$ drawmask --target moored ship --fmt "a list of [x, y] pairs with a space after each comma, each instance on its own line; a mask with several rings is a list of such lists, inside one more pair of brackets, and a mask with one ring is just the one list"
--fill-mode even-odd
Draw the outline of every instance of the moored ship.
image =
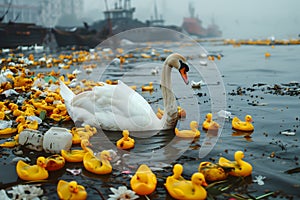
[[214, 20], [212, 20], [212, 24], [211, 24], [206, 28], [205, 29], [202, 25], [202, 21], [197, 17], [195, 17], [195, 9], [193, 5], [189, 3], [189, 7], [190, 17], [186, 17], [183, 19], [182, 28], [183, 30], [192, 36], [199, 38], [212, 37], [220, 37], [222, 36], [222, 32], [220, 31], [218, 26], [214, 23]]

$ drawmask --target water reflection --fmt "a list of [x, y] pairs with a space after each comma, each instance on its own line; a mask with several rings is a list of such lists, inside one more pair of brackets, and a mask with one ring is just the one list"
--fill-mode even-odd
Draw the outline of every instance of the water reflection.
[[143, 133], [135, 134], [130, 133], [130, 137], [134, 138], [135, 142], [135, 146], [133, 149], [127, 150], [118, 149], [115, 144], [117, 140], [122, 137], [122, 133], [120, 132], [104, 131], [103, 134], [99, 133], [99, 132], [90, 139], [94, 153], [98, 153], [105, 149], [111, 149], [115, 151], [117, 155], [114, 155], [114, 163], [112, 163], [114, 169], [124, 170], [137, 168], [141, 164], [147, 164], [150, 166], [155, 167], [163, 165], [167, 165], [181, 156], [190, 146], [194, 142], [199, 138], [185, 138], [185, 139], [175, 136], [174, 130], [167, 130], [165, 131], [159, 131], [155, 134], [151, 131]]
[[243, 136], [245, 140], [249, 142], [253, 142], [251, 135], [252, 135], [253, 131], [249, 132], [247, 132], [235, 130], [235, 131], [232, 132], [232, 136], [238, 137], [242, 137]]

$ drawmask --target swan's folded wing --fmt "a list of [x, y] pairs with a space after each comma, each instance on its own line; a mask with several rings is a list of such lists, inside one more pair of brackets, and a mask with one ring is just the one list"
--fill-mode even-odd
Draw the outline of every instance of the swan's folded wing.
[[95, 101], [97, 106], [96, 109], [96, 115], [101, 124], [105, 124], [105, 129], [116, 130], [122, 130], [126, 129], [131, 130], [141, 130], [152, 129], [154, 124], [157, 128], [159, 121], [148, 102], [144, 98], [129, 87], [125, 84], [123, 82], [119, 81], [118, 85], [112, 85], [114, 86], [107, 85], [100, 87], [95, 88], [95, 92], [96, 96]]
[[78, 108], [81, 108], [92, 114], [95, 113], [95, 95], [93, 91], [88, 91], [81, 93], [75, 96], [72, 100], [70, 104], [71, 107], [73, 107], [72, 110], [77, 111], [74, 109]]
[[99, 127], [99, 123], [95, 117], [95, 96], [93, 92], [92, 91], [88, 91], [79, 94], [74, 97], [67, 108], [70, 116], [74, 122], [75, 122], [79, 121], [85, 123], [83, 124], [88, 124], [95, 127]]

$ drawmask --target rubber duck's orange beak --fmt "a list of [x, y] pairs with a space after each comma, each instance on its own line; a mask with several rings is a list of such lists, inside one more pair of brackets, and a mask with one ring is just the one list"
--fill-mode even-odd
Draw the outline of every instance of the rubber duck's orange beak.
[[78, 188], [76, 188], [78, 187], [74, 188], [73, 192], [74, 190], [74, 193], [78, 193]]
[[202, 184], [202, 186], [203, 186], [207, 187], [208, 185], [205, 180]]

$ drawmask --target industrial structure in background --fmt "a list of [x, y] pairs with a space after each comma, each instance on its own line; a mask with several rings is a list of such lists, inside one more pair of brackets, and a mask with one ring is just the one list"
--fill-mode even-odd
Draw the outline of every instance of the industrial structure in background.
[[195, 14], [195, 9], [192, 3], [189, 3], [189, 9], [190, 17], [187, 17], [183, 19], [182, 27], [184, 31], [185, 31], [192, 36], [197, 37], [195, 38], [214, 37], [220, 37], [222, 36], [222, 32], [220, 31], [218, 26], [215, 23], [213, 18], [212, 20], [212, 24], [208, 25], [207, 29], [203, 27], [202, 22], [197, 15], [196, 17]]
[[[24, 45], [38, 45], [56, 43], [59, 47], [72, 46], [88, 47], [92, 48], [104, 40], [111, 36], [127, 30], [145, 27], [155, 27], [171, 29], [177, 32], [184, 32], [196, 37], [219, 37], [222, 33], [214, 23], [206, 28], [202, 28], [202, 21], [197, 17], [195, 17], [195, 10], [191, 3], [189, 6], [190, 14], [190, 18], [185, 18], [181, 27], [173, 25], [166, 25], [162, 15], [159, 15], [158, 9], [155, 0], [154, 3], [153, 15], [149, 16], [150, 19], [143, 22], [133, 16], [136, 10], [131, 4], [131, 0], [116, 0], [113, 6], [110, 5], [108, 0], [104, 0], [105, 5], [103, 13], [104, 19], [96, 21], [90, 25], [83, 20], [83, 8], [84, 0], [32, 0], [28, 1], [22, 0], [0, 0], [0, 47], [4, 48], [8, 47], [12, 48]], [[160, 40], [176, 40], [178, 35], [174, 33], [174, 37], [160, 33], [144, 32], [141, 33], [142, 29], [138, 29], [136, 34], [131, 38], [125, 38], [130, 40], [134, 40], [138, 42], [147, 40], [151, 41], [155, 39]], [[98, 9], [103, 11], [103, 8]]]
[[47, 27], [54, 27], [62, 19], [66, 17], [72, 18], [79, 18], [83, 15], [83, 11], [82, 7], [83, 3], [83, 0], [25, 0], [0, 0], [0, 16], [3, 16], [2, 22], [5, 23], [11, 22], [18, 23], [30, 23], [39, 25]]

